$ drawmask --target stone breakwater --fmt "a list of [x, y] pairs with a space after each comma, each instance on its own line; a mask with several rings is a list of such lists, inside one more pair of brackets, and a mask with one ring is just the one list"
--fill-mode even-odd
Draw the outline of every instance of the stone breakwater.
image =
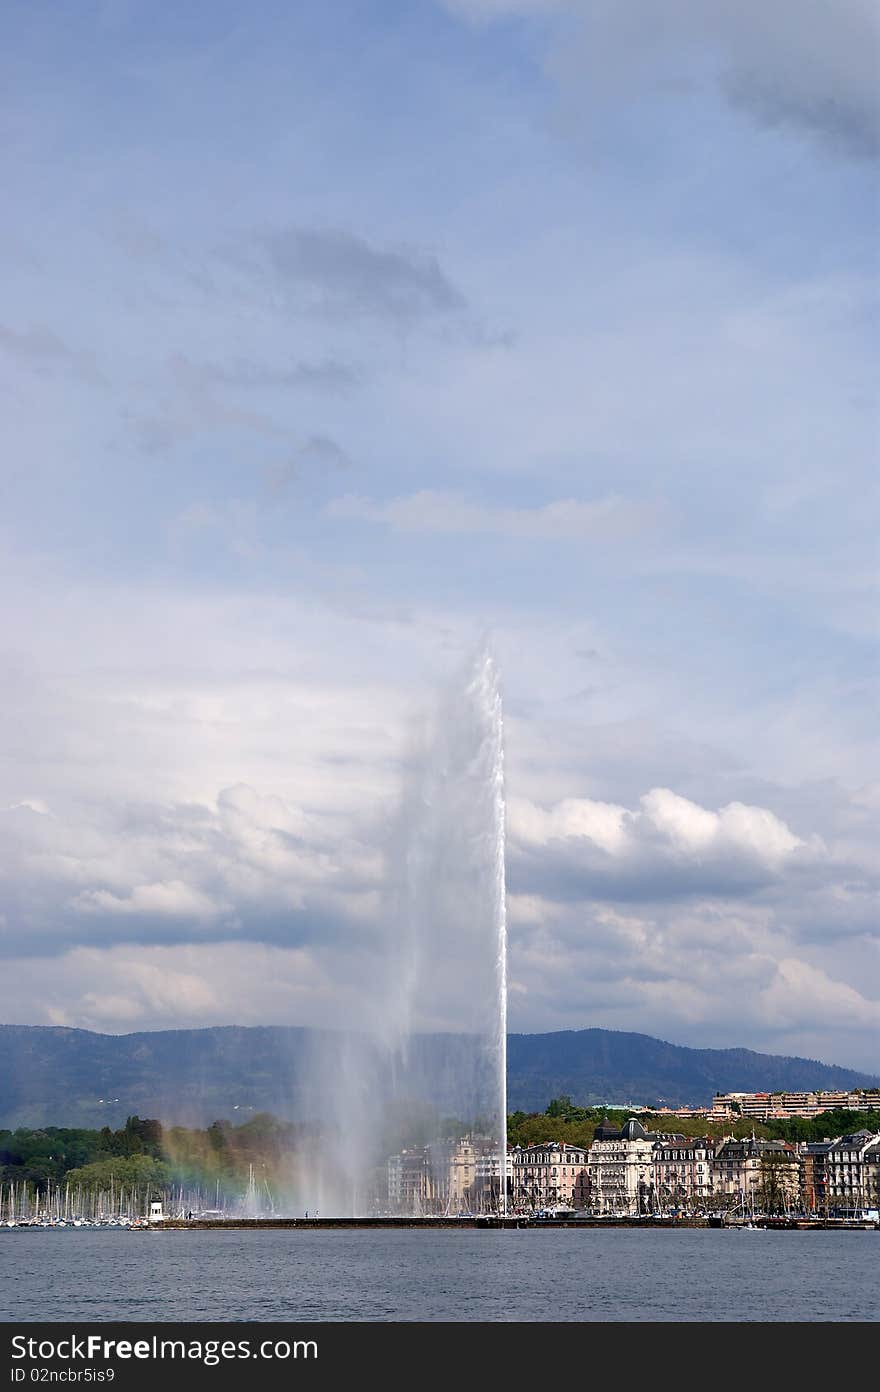
[[707, 1227], [709, 1222], [704, 1218], [684, 1219], [659, 1218], [655, 1219], [615, 1218], [607, 1219], [571, 1219], [561, 1218], [533, 1219], [523, 1216], [498, 1217], [494, 1216], [467, 1217], [285, 1218], [169, 1219], [152, 1222], [151, 1229], [244, 1230], [298, 1229], [313, 1230], [353, 1229], [372, 1230], [407, 1229], [466, 1229], [623, 1228], [655, 1227], [660, 1228]]
[[[142, 1231], [180, 1230], [203, 1231], [263, 1231], [299, 1229], [312, 1231], [357, 1230], [370, 1231], [460, 1229], [527, 1229], [533, 1231], [548, 1229], [656, 1229], [757, 1228], [794, 1231], [817, 1230], [851, 1231], [880, 1230], [880, 1223], [872, 1220], [852, 1219], [756, 1218], [754, 1222], [718, 1217], [632, 1217], [532, 1218], [522, 1215], [483, 1217], [349, 1217], [307, 1218], [279, 1217], [257, 1218], [240, 1217], [218, 1218], [140, 1218], [117, 1225], [119, 1230]], [[16, 1233], [35, 1228], [59, 1226], [66, 1231], [75, 1231], [73, 1224], [50, 1225], [22, 1223], [0, 1225], [0, 1233]], [[81, 1227], [83, 1232], [94, 1231], [94, 1225]]]
[[[153, 1221], [145, 1226], [150, 1230], [282, 1230], [299, 1229], [315, 1231], [343, 1230], [446, 1229], [596, 1229], [672, 1229], [722, 1227], [737, 1228], [746, 1224], [702, 1217], [682, 1217], [560, 1218], [532, 1219], [525, 1216], [481, 1216], [471, 1217], [282, 1218], [170, 1219]], [[830, 1230], [859, 1231], [880, 1229], [880, 1225], [874, 1221], [822, 1219], [766, 1218], [756, 1220], [754, 1226], [775, 1230]]]

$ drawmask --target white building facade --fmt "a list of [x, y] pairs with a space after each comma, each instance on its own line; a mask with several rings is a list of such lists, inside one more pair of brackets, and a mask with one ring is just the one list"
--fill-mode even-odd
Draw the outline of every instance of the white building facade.
[[826, 1156], [827, 1176], [827, 1199], [832, 1211], [844, 1216], [880, 1208], [880, 1134], [861, 1130], [853, 1134], [844, 1136], [830, 1145]]
[[636, 1118], [630, 1118], [620, 1130], [604, 1121], [596, 1130], [588, 1157], [589, 1204], [592, 1212], [602, 1216], [628, 1216], [652, 1212], [653, 1170], [653, 1156], [657, 1135], [646, 1130]]

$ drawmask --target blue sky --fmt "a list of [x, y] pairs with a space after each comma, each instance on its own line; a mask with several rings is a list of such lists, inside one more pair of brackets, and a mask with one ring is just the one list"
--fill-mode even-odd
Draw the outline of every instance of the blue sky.
[[148, 5], [137, 0], [69, 5], [8, 3], [2, 20], [4, 223], [0, 367], [4, 422], [1, 890], [2, 1018], [113, 1030], [221, 1022], [350, 1019], [358, 991], [352, 965], [381, 910], [383, 829], [397, 804], [412, 718], [487, 630], [504, 671], [510, 804], [511, 1027], [532, 1030], [605, 1024], [704, 1045], [745, 1045], [876, 1068], [880, 997], [877, 915], [877, 270], [878, 36], [873, 6], [861, 1], [698, 4], [600, 0]]

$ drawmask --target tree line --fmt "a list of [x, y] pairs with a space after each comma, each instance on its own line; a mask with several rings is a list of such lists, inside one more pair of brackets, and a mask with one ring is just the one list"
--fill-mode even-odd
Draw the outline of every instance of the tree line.
[[219, 1119], [206, 1128], [164, 1127], [159, 1120], [130, 1116], [119, 1130], [51, 1127], [0, 1130], [0, 1183], [25, 1182], [40, 1189], [63, 1182], [89, 1190], [106, 1188], [112, 1179], [120, 1184], [151, 1184], [158, 1188], [179, 1184], [238, 1186], [247, 1178], [250, 1165], [259, 1166], [261, 1174], [273, 1175], [302, 1139], [302, 1128], [267, 1114], [258, 1114], [240, 1125]]
[[620, 1110], [604, 1107], [578, 1107], [566, 1096], [552, 1099], [544, 1112], [528, 1113], [518, 1110], [508, 1117], [508, 1140], [510, 1144], [524, 1146], [553, 1141], [586, 1148], [591, 1146], [597, 1126], [606, 1120], [620, 1127], [629, 1117], [635, 1115], [647, 1131], [673, 1132], [690, 1137], [708, 1137], [719, 1140], [728, 1135], [741, 1140], [754, 1134], [758, 1138], [806, 1142], [813, 1142], [848, 1134], [864, 1129], [875, 1133], [880, 1132], [880, 1108], [861, 1111], [834, 1109], [809, 1118], [797, 1117], [756, 1121], [747, 1118], [710, 1120], [705, 1117], [681, 1118], [648, 1111]]
[[[122, 1183], [168, 1186], [172, 1184], [238, 1187], [248, 1176], [251, 1165], [268, 1181], [283, 1175], [291, 1156], [320, 1140], [320, 1126], [284, 1122], [268, 1113], [259, 1113], [240, 1125], [219, 1119], [206, 1128], [164, 1127], [159, 1120], [130, 1116], [119, 1130], [47, 1127], [0, 1130], [0, 1183], [25, 1182], [40, 1188], [64, 1181], [91, 1189], [106, 1188], [111, 1178]], [[554, 1141], [588, 1149], [598, 1126], [606, 1120], [620, 1127], [634, 1113], [648, 1131], [672, 1131], [689, 1136], [749, 1136], [790, 1141], [818, 1141], [863, 1129], [880, 1133], [880, 1109], [857, 1112], [838, 1109], [814, 1117], [754, 1122], [749, 1119], [709, 1121], [705, 1118], [680, 1118], [601, 1107], [579, 1107], [565, 1096], [552, 1099], [543, 1113], [512, 1112], [508, 1119], [508, 1143], [523, 1146]], [[451, 1135], [462, 1124], [449, 1120], [440, 1129]]]

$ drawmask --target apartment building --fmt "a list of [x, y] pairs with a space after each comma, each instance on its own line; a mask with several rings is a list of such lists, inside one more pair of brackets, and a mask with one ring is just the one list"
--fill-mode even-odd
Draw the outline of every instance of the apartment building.
[[852, 1134], [843, 1136], [830, 1145], [827, 1156], [827, 1186], [828, 1200], [831, 1210], [840, 1214], [857, 1213], [880, 1206], [880, 1134], [860, 1130]]
[[476, 1213], [498, 1209], [500, 1193], [500, 1155], [497, 1145], [487, 1138], [465, 1136], [455, 1139], [435, 1142], [425, 1147], [406, 1150], [388, 1158], [386, 1165], [387, 1198], [390, 1211], [404, 1215]]
[[432, 1199], [433, 1189], [427, 1148], [417, 1148], [403, 1151], [389, 1158], [386, 1165], [388, 1206], [391, 1212], [409, 1215], [418, 1215], [428, 1211]]
[[525, 1147], [512, 1147], [508, 1157], [511, 1206], [517, 1211], [532, 1211], [559, 1206], [578, 1209], [586, 1207], [588, 1199], [587, 1149], [557, 1142], [545, 1142]]
[[798, 1206], [800, 1176], [798, 1155], [795, 1147], [785, 1142], [752, 1138], [730, 1139], [721, 1144], [712, 1161], [713, 1202], [729, 1207], [736, 1201], [756, 1211], [771, 1212], [784, 1211]]
[[828, 1213], [830, 1204], [828, 1185], [828, 1157], [833, 1142], [829, 1139], [824, 1141], [804, 1144], [799, 1149], [799, 1185], [803, 1209], [806, 1214], [824, 1215]]
[[456, 1139], [432, 1143], [428, 1148], [434, 1211], [442, 1213], [475, 1213], [498, 1209], [500, 1197], [500, 1154], [496, 1143], [485, 1137], [467, 1135]]
[[591, 1211], [600, 1215], [626, 1215], [651, 1212], [653, 1173], [653, 1151], [658, 1135], [647, 1131], [636, 1118], [630, 1118], [620, 1130], [604, 1121], [596, 1130], [588, 1158], [588, 1178]]
[[712, 1165], [715, 1147], [713, 1142], [704, 1138], [688, 1138], [682, 1135], [672, 1134], [663, 1136], [656, 1141], [653, 1149], [651, 1207], [653, 1211], [663, 1212], [687, 1210], [695, 1212], [707, 1212], [712, 1192]]
[[715, 1095], [710, 1114], [713, 1119], [727, 1119], [740, 1116], [757, 1120], [800, 1116], [811, 1117], [833, 1109], [862, 1110], [880, 1106], [880, 1090], [839, 1091], [730, 1093]]

